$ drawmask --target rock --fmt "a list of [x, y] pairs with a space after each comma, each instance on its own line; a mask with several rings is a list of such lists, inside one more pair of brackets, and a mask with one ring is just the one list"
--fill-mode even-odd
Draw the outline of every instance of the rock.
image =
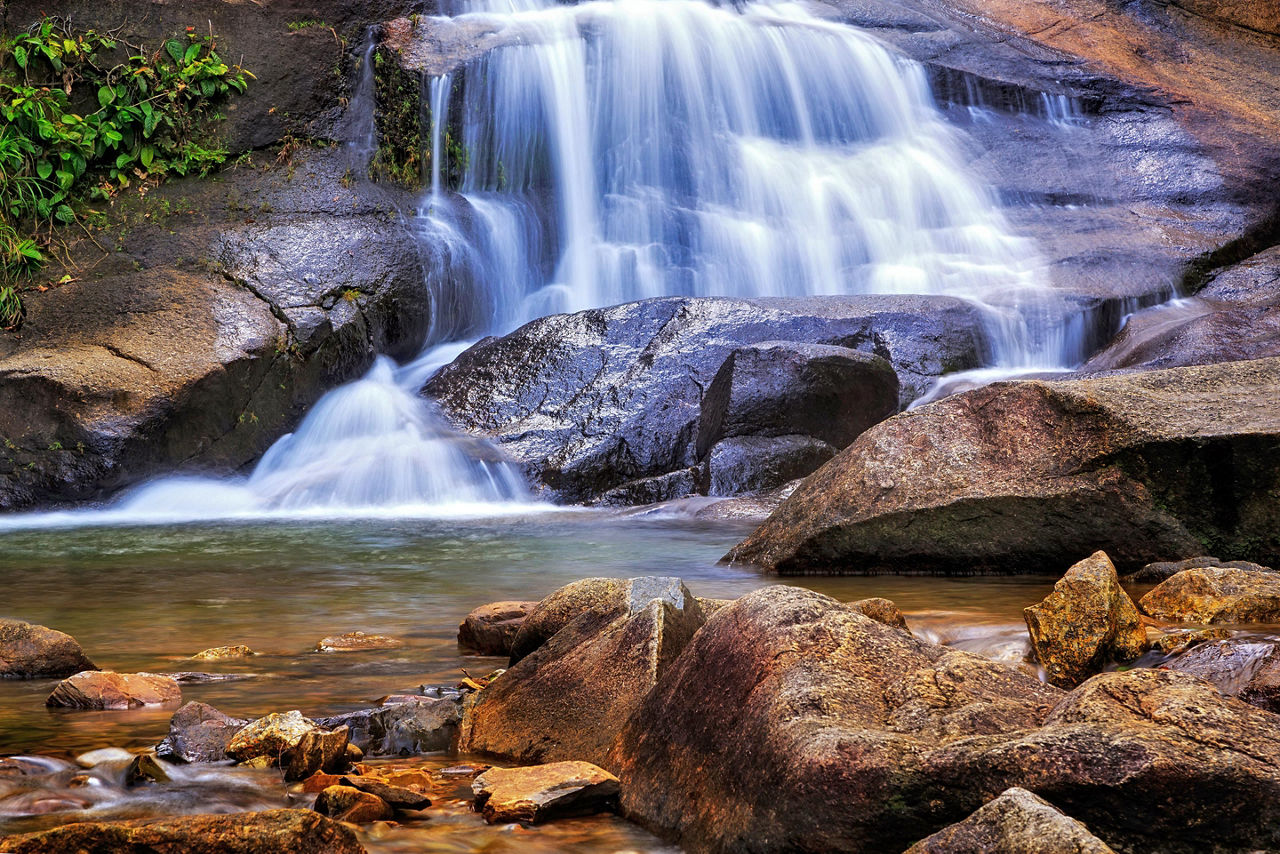
[[1153, 617], [1174, 622], [1205, 623], [1280, 623], [1280, 573], [1234, 568], [1208, 567], [1181, 571], [1162, 583], [1141, 598], [1140, 606], [1144, 612]]
[[608, 753], [616, 734], [705, 620], [697, 601], [677, 578], [630, 579], [626, 611], [617, 617], [609, 610], [586, 610], [490, 684], [466, 707], [459, 749], [499, 756], [527, 764], [579, 759], [609, 768]]
[[807, 436], [747, 437], [724, 438], [712, 447], [705, 461], [705, 494], [711, 496], [755, 496], [806, 476], [836, 455], [836, 449], [821, 440]]
[[335, 785], [325, 789], [317, 796], [314, 807], [316, 812], [335, 819], [356, 824], [362, 824], [391, 819], [395, 816], [392, 807], [377, 796], [346, 785]]
[[242, 645], [226, 646], [207, 649], [192, 656], [192, 660], [220, 660], [251, 657], [257, 655], [250, 647]]
[[227, 745], [226, 753], [229, 758], [241, 763], [264, 757], [274, 763], [281, 762], [299, 745], [305, 736], [319, 728], [316, 723], [306, 718], [297, 709], [283, 713], [271, 713], [240, 728]]
[[289, 751], [287, 763], [282, 761], [281, 764], [285, 769], [284, 777], [286, 781], [296, 781], [306, 779], [318, 771], [344, 771], [347, 764], [346, 753], [349, 737], [349, 727], [339, 726], [330, 731], [315, 729], [304, 733], [294, 748]]
[[125, 772], [125, 784], [131, 787], [148, 783], [166, 783], [170, 781], [170, 777], [153, 754], [145, 753], [135, 756]]
[[844, 347], [783, 341], [768, 341], [733, 350], [720, 366], [701, 404], [696, 451], [703, 458], [723, 439], [737, 437], [810, 436], [838, 450], [844, 448], [869, 427], [895, 413], [899, 406], [898, 378], [891, 364], [880, 356]]
[[375, 796], [396, 810], [421, 810], [431, 805], [431, 799], [419, 791], [401, 786], [394, 785], [377, 777], [357, 775], [348, 775], [342, 778], [341, 786], [347, 786]]
[[189, 702], [177, 710], [171, 719], [167, 736], [156, 748], [157, 755], [169, 761], [184, 762], [217, 762], [227, 760], [227, 749], [234, 736], [248, 724], [248, 720], [232, 718], [222, 713], [213, 707], [199, 702]]
[[1152, 647], [1156, 651], [1170, 655], [1182, 653], [1193, 647], [1207, 641], [1231, 638], [1232, 633], [1227, 629], [1204, 629], [1197, 631], [1177, 631], [1162, 635], [1153, 642]]
[[62, 677], [85, 671], [98, 670], [97, 666], [87, 658], [79, 644], [70, 636], [58, 631], [26, 622], [0, 618], [0, 678], [23, 678]]
[[1223, 695], [1236, 696], [1245, 701], [1271, 712], [1280, 712], [1280, 648], [1276, 643], [1259, 639], [1238, 638], [1202, 643], [1162, 666], [1168, 669], [1192, 674], [1213, 683]]
[[111, 765], [126, 766], [134, 760], [135, 755], [129, 751], [122, 748], [110, 747], [86, 752], [75, 757], [76, 763], [85, 768], [90, 768], [102, 765]]
[[[1221, 695], [1210, 685], [1184, 674], [1142, 669], [1100, 674], [1068, 694], [1010, 666], [921, 641], [819, 593], [776, 585], [745, 595], [709, 619], [622, 728], [613, 751], [623, 813], [691, 851], [897, 851], [966, 816], [1014, 785], [1040, 792], [1118, 850], [1252, 850], [1276, 847], [1280, 831], [1257, 806], [1280, 792], [1280, 728], [1271, 714]], [[1161, 810], [1134, 810], [1133, 803], [1164, 803]]]
[[338, 652], [354, 652], [372, 650], [379, 650], [400, 648], [404, 645], [403, 641], [390, 637], [374, 634], [367, 634], [361, 631], [354, 631], [342, 635], [325, 637], [316, 644], [316, 651], [329, 653]]
[[[862, 296], [759, 300], [663, 298], [535, 320], [507, 336], [482, 340], [437, 374], [425, 388], [455, 425], [491, 437], [557, 500], [568, 502], [596, 501], [611, 493], [610, 503], [666, 500], [694, 492], [702, 398], [731, 352], [766, 340], [830, 345], [885, 357], [900, 378], [904, 401], [915, 398], [944, 370], [978, 366], [984, 339], [982, 318], [973, 306], [949, 298]], [[811, 424], [822, 416], [805, 416]]]
[[1163, 561], [1148, 563], [1136, 571], [1126, 576], [1124, 580], [1129, 583], [1161, 582], [1186, 569], [1210, 567], [1223, 567], [1262, 571], [1272, 571], [1267, 567], [1245, 561], [1221, 561], [1215, 557], [1200, 556], [1178, 561]]
[[[302, 147], [288, 164], [272, 169], [227, 169], [215, 179], [176, 180], [107, 209], [112, 246], [107, 257], [84, 236], [71, 251], [82, 262], [69, 269], [74, 283], [28, 295], [22, 334], [0, 337], [0, 433], [14, 446], [0, 461], [0, 507], [8, 509], [46, 502], [100, 499], [157, 474], [179, 469], [234, 471], [252, 464], [329, 388], [365, 373], [379, 352], [407, 358], [420, 349], [429, 320], [426, 261], [445, 249], [419, 245], [396, 210], [414, 204], [414, 194], [366, 182], [343, 182], [351, 161], [342, 149]], [[207, 514], [207, 506], [175, 506], [168, 494], [164, 511]], [[43, 273], [56, 280], [61, 271], [54, 266]]]
[[98, 852], [146, 851], [150, 854], [276, 854], [287, 851], [309, 854], [365, 854], [365, 850], [349, 828], [310, 811], [281, 809], [261, 812], [244, 812], [227, 815], [198, 815], [119, 822], [81, 822], [27, 834], [0, 838], [0, 849], [15, 854], [62, 854], [73, 851]]
[[487, 604], [473, 610], [465, 617], [458, 630], [458, 644], [467, 650], [481, 655], [510, 656], [512, 642], [524, 619], [537, 603], [522, 601], [504, 601]]
[[340, 785], [347, 775], [342, 773], [329, 773], [318, 771], [309, 777], [302, 781], [302, 792], [317, 794], [330, 787]]
[[1044, 572], [1068, 558], [1104, 549], [1118, 567], [1133, 568], [1161, 557], [1203, 554], [1208, 547], [1265, 563], [1280, 554], [1280, 507], [1270, 497], [1280, 485], [1280, 410], [1269, 401], [1280, 380], [1280, 358], [1080, 380], [1000, 382], [900, 414], [872, 428], [806, 481], [751, 535], [726, 557], [779, 573], [950, 572]]
[[473, 781], [472, 790], [475, 795], [475, 807], [490, 824], [513, 822], [537, 823], [558, 817], [593, 814], [614, 809], [621, 785], [617, 777], [596, 766], [582, 761], [565, 761], [548, 764], [517, 768], [490, 768]]
[[908, 625], [903, 615], [895, 603], [887, 599], [876, 597], [850, 602], [850, 607], [865, 616], [889, 626], [909, 631]]
[[1138, 658], [1147, 648], [1146, 632], [1136, 606], [1120, 585], [1115, 567], [1104, 552], [1100, 551], [1071, 567], [1055, 585], [1054, 591], [1038, 604], [1023, 610], [1035, 658], [1046, 671], [1048, 682], [1070, 689], [1112, 661], [1126, 662]]
[[539, 647], [579, 616], [589, 612], [607, 619], [622, 615], [628, 611], [630, 583], [627, 579], [607, 578], [587, 578], [562, 587], [542, 600], [529, 612], [512, 641], [510, 663], [515, 664]]
[[1024, 789], [1015, 787], [1007, 790], [962, 821], [947, 827], [910, 847], [904, 854], [964, 854], [968, 852], [986, 852], [990, 854], [1021, 854], [1026, 851], [1041, 854], [1114, 854], [1113, 849], [1091, 834], [1086, 826], [1064, 814], [1046, 801]]
[[351, 743], [368, 756], [383, 756], [406, 755], [451, 749], [456, 739], [462, 715], [462, 702], [460, 697], [446, 698], [421, 697], [375, 709], [369, 709], [317, 720], [320, 725], [329, 728], [349, 726]]
[[118, 710], [181, 702], [181, 690], [177, 682], [165, 676], [145, 673], [125, 674], [106, 671], [86, 671], [67, 678], [60, 682], [46, 700], [47, 706], [97, 710]]

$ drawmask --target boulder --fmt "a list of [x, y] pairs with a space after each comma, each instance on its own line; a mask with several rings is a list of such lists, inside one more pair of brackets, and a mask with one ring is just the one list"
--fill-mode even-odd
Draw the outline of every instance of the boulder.
[[537, 603], [525, 601], [504, 601], [483, 605], [470, 612], [458, 627], [458, 645], [470, 652], [482, 655], [510, 656], [513, 641], [524, 620]]
[[404, 646], [403, 641], [382, 635], [370, 634], [360, 631], [355, 631], [340, 635], [325, 637], [318, 642], [315, 649], [318, 652], [332, 653], [339, 652], [354, 652], [374, 650], [396, 649]]
[[1086, 826], [1064, 814], [1046, 801], [1025, 789], [1013, 787], [987, 803], [963, 821], [949, 826], [911, 846], [904, 854], [967, 854], [972, 851], [993, 854], [1113, 854], [1113, 849], [1089, 832]]
[[244, 812], [227, 815], [199, 815], [117, 822], [82, 822], [22, 835], [0, 837], [0, 849], [13, 854], [61, 854], [72, 851], [97, 852], [147, 852], [151, 854], [276, 854], [285, 850], [302, 854], [366, 854], [352, 830], [335, 821], [306, 810], [279, 809], [260, 812]]
[[283, 713], [272, 713], [251, 722], [239, 729], [227, 745], [226, 753], [229, 758], [241, 763], [263, 758], [283, 764], [287, 757], [301, 742], [305, 736], [319, 728], [315, 722], [306, 718], [297, 709]]
[[882, 357], [846, 347], [771, 340], [731, 351], [716, 373], [702, 402], [698, 426], [697, 455], [704, 458], [720, 440], [735, 437], [775, 437], [796, 435], [812, 437], [838, 450], [844, 448], [868, 428], [899, 410], [899, 383], [892, 365]]
[[710, 496], [756, 496], [808, 475], [835, 456], [837, 449], [823, 441], [809, 436], [790, 435], [774, 437], [743, 436], [723, 439], [711, 447], [703, 465], [705, 471], [700, 476], [704, 481], [701, 491]]
[[1035, 659], [1045, 669], [1048, 681], [1061, 687], [1074, 687], [1112, 661], [1128, 662], [1139, 657], [1148, 647], [1146, 632], [1136, 605], [1120, 585], [1116, 569], [1105, 553], [1100, 551], [1072, 566], [1056, 584], [1053, 592], [1038, 604], [1023, 610]]
[[0, 678], [22, 678], [65, 677], [84, 671], [98, 670], [97, 666], [86, 657], [81, 647], [71, 636], [49, 628], [17, 620], [0, 618]]
[[462, 701], [460, 696], [452, 697], [418, 697], [372, 709], [362, 710], [328, 718], [317, 719], [318, 725], [332, 729], [342, 726], [349, 727], [351, 743], [368, 756], [385, 756], [406, 755], [450, 749], [455, 744], [462, 715]]
[[1127, 575], [1124, 580], [1130, 583], [1159, 583], [1184, 570], [1211, 567], [1222, 567], [1261, 571], [1272, 571], [1270, 567], [1266, 567], [1246, 561], [1222, 561], [1212, 556], [1199, 556], [1177, 561], [1160, 561], [1148, 563], [1136, 571]]
[[678, 579], [646, 578], [629, 581], [630, 595], [623, 614], [586, 610], [478, 693], [466, 708], [459, 749], [530, 763], [583, 760], [609, 768], [608, 754], [614, 737], [705, 620], [699, 604]]
[[294, 748], [288, 752], [287, 760], [280, 763], [285, 770], [283, 778], [287, 781], [295, 781], [304, 780], [319, 771], [340, 771], [346, 769], [347, 763], [346, 749], [349, 741], [349, 727], [340, 726], [330, 730], [326, 730], [318, 728], [305, 733]]
[[1238, 697], [1246, 702], [1272, 712], [1280, 712], [1280, 645], [1264, 639], [1234, 638], [1199, 644], [1162, 666], [1168, 669], [1192, 674], [1213, 683], [1225, 695]]
[[248, 720], [229, 717], [211, 706], [200, 702], [189, 702], [176, 711], [169, 724], [169, 733], [156, 748], [156, 754], [167, 760], [181, 762], [219, 762], [227, 759], [227, 749], [234, 736], [248, 724]]
[[[485, 339], [461, 355], [428, 383], [426, 390], [455, 425], [490, 437], [555, 499], [568, 502], [596, 501], [613, 492], [610, 502], [667, 500], [695, 490], [699, 427], [704, 396], [728, 357], [740, 348], [767, 341], [825, 344], [886, 358], [901, 381], [901, 401], [915, 399], [941, 372], [979, 365], [984, 347], [983, 320], [975, 306], [951, 298], [862, 296], [792, 299], [662, 298], [536, 320], [504, 337]], [[876, 390], [889, 380], [883, 363], [866, 364]], [[821, 412], [794, 415], [804, 425], [822, 422]], [[774, 435], [786, 418], [780, 415], [761, 428]]]
[[181, 702], [181, 690], [177, 682], [169, 677], [145, 673], [127, 674], [104, 671], [87, 671], [76, 674], [61, 681], [45, 701], [47, 706], [94, 710], [119, 710]]
[[392, 784], [378, 777], [361, 775], [348, 775], [343, 777], [340, 785], [354, 788], [377, 797], [396, 810], [421, 810], [432, 804], [430, 798], [418, 790]]
[[586, 815], [615, 809], [620, 787], [619, 779], [597, 766], [582, 761], [566, 761], [520, 768], [490, 768], [472, 782], [475, 809], [482, 812], [486, 821], [492, 824], [514, 822], [537, 823], [558, 817]]
[[257, 655], [250, 647], [242, 645], [209, 648], [192, 656], [192, 660], [221, 660], [251, 657]]
[[908, 625], [901, 611], [892, 601], [879, 597], [873, 597], [850, 603], [850, 607], [867, 617], [887, 625], [909, 631]]
[[338, 820], [355, 824], [371, 823], [377, 821], [388, 820], [394, 817], [394, 811], [391, 806], [377, 796], [353, 787], [339, 784], [326, 788], [317, 796], [314, 806], [316, 812]]
[[1280, 358], [1080, 380], [1000, 382], [900, 414], [872, 428], [807, 480], [749, 537], [726, 556], [779, 573], [953, 572], [1048, 572], [1063, 561], [1104, 549], [1118, 567], [1135, 568], [1156, 559], [1203, 554], [1207, 547], [1264, 563], [1280, 555], [1280, 507], [1271, 497], [1280, 486], [1280, 409], [1270, 401], [1280, 380]]
[[512, 641], [509, 663], [514, 664], [538, 648], [576, 618], [589, 612], [603, 619], [610, 619], [628, 612], [631, 582], [627, 579], [607, 578], [587, 578], [569, 584], [555, 591], [535, 605], [521, 625]]
[[1280, 573], [1266, 571], [1220, 567], [1206, 567], [1180, 571], [1142, 597], [1139, 605], [1145, 613], [1158, 619], [1188, 623], [1280, 623]]
[[[933, 645], [875, 621], [828, 597], [798, 588], [774, 586], [743, 596], [708, 620], [621, 730], [613, 752], [623, 813], [689, 849], [713, 852], [894, 851], [963, 818], [1014, 785], [1037, 792], [1120, 850], [1268, 849], [1280, 842], [1280, 828], [1258, 807], [1280, 791], [1280, 718], [1219, 694], [1212, 686], [1184, 674], [1141, 669], [1097, 675], [1069, 694], [1040, 682], [1021, 670], [964, 652]], [[1160, 810], [1133, 809], [1139, 803], [1160, 803]]]

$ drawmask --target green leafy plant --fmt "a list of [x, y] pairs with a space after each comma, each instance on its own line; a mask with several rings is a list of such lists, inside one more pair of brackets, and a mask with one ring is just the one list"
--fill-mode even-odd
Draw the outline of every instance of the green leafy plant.
[[19, 288], [46, 260], [43, 249], [56, 225], [76, 223], [88, 199], [108, 199], [136, 182], [157, 182], [171, 175], [204, 175], [225, 161], [227, 152], [206, 141], [207, 125], [216, 118], [215, 105], [231, 94], [244, 92], [252, 73], [222, 61], [213, 35], [198, 35], [193, 28], [151, 50], [127, 43], [114, 33], [75, 32], [65, 20], [49, 17], [25, 32], [0, 40], [0, 246], [0, 325], [12, 328], [22, 320]]

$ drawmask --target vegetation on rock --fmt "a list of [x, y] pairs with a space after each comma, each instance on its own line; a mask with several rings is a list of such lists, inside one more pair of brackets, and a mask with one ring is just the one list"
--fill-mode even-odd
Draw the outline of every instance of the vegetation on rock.
[[90, 200], [105, 200], [134, 184], [145, 187], [171, 175], [204, 175], [224, 161], [228, 153], [208, 140], [208, 127], [219, 118], [216, 105], [233, 93], [243, 93], [252, 74], [237, 65], [229, 65], [218, 55], [216, 36], [197, 34], [193, 27], [153, 49], [128, 43], [118, 32], [76, 31], [66, 19], [46, 18], [27, 31], [0, 39], [0, 113], [5, 121], [0, 133], [0, 325], [11, 328], [21, 324], [22, 310], [19, 292], [47, 259], [55, 226], [76, 223]]

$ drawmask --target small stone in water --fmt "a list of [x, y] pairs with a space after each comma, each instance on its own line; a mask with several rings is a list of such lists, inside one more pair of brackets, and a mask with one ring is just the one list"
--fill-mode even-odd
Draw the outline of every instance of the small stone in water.
[[134, 761], [134, 754], [122, 748], [114, 747], [108, 747], [87, 752], [77, 756], [74, 761], [83, 768], [90, 768], [109, 763], [116, 764], [125, 764]]
[[234, 658], [243, 658], [258, 655], [250, 647], [243, 645], [210, 648], [191, 656], [193, 660], [218, 660]]
[[170, 778], [153, 754], [140, 754], [134, 758], [126, 773], [126, 785], [130, 787], [145, 783], [160, 783], [169, 782]]
[[324, 789], [317, 798], [314, 809], [319, 813], [343, 821], [354, 823], [368, 823], [392, 818], [394, 813], [391, 807], [379, 797], [346, 785], [336, 785]]
[[325, 637], [316, 645], [316, 652], [349, 652], [398, 648], [404, 645], [403, 641], [390, 637], [374, 634], [367, 634], [361, 631], [357, 631], [335, 636]]

